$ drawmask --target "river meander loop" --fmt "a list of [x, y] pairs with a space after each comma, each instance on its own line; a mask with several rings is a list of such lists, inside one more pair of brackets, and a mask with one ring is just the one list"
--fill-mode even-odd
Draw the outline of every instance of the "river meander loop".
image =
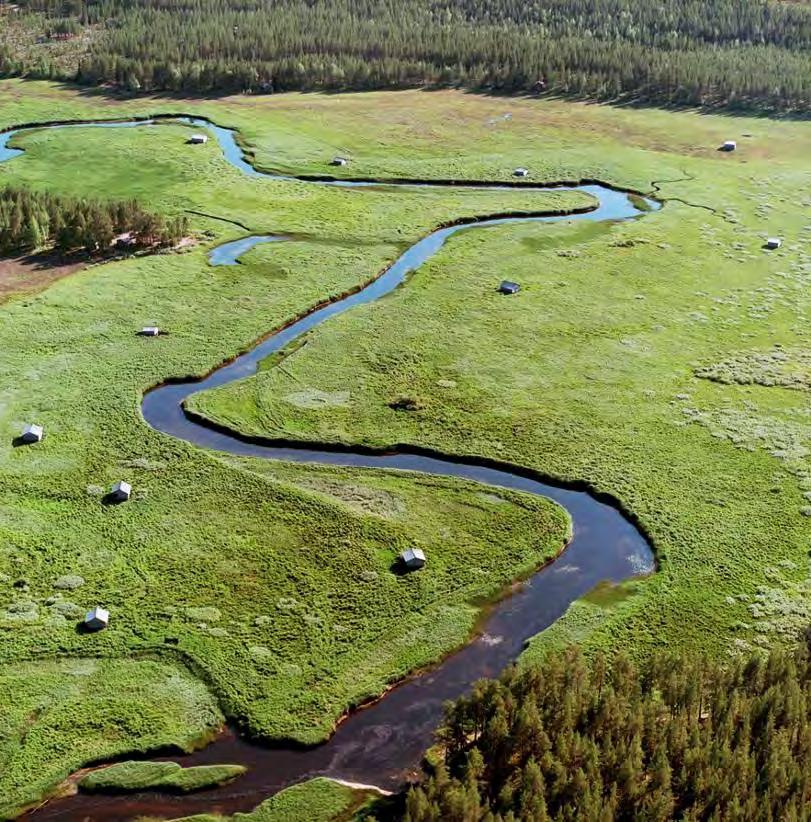
[[[230, 785], [182, 797], [150, 792], [125, 797], [82, 794], [52, 801], [28, 816], [40, 819], [122, 820], [139, 815], [181, 816], [198, 813], [247, 811], [278, 790], [318, 774], [395, 790], [415, 770], [442, 716], [442, 704], [465, 693], [476, 679], [495, 676], [517, 658], [528, 640], [557, 620], [571, 604], [603, 580], [618, 582], [654, 571], [654, 557], [646, 538], [612, 501], [600, 500], [582, 487], [558, 485], [529, 470], [476, 457], [442, 455], [408, 445], [378, 453], [366, 448], [342, 448], [252, 439], [193, 416], [183, 406], [191, 395], [253, 375], [261, 361], [338, 314], [387, 295], [458, 233], [518, 222], [554, 222], [562, 220], [615, 221], [634, 219], [643, 215], [626, 192], [595, 182], [570, 185], [515, 185], [445, 181], [337, 180], [323, 177], [312, 184], [359, 188], [383, 185], [396, 188], [469, 186], [489, 190], [582, 191], [596, 200], [596, 207], [574, 213], [473, 219], [437, 229], [413, 245], [375, 279], [355, 292], [318, 307], [259, 341], [251, 349], [198, 380], [168, 381], [143, 396], [142, 416], [153, 429], [203, 448], [239, 456], [355, 467], [412, 471], [473, 481], [547, 497], [566, 508], [573, 520], [573, 538], [564, 551], [490, 609], [478, 635], [468, 644], [426, 672], [406, 679], [372, 704], [347, 714], [327, 743], [309, 748], [291, 745], [258, 746], [229, 732], [198, 753], [175, 758], [187, 765], [224, 762], [248, 765], [249, 772]], [[227, 162], [247, 175], [280, 181], [304, 179], [259, 171], [248, 162], [233, 131], [200, 118], [177, 116], [173, 120], [208, 130], [216, 139]], [[7, 145], [12, 138], [34, 128], [98, 127], [103, 128], [150, 127], [158, 119], [35, 125], [0, 133], [0, 163], [23, 153]], [[211, 265], [231, 265], [257, 244], [287, 240], [273, 235], [254, 235], [217, 247], [209, 255]], [[645, 200], [648, 211], [661, 207], [656, 200]]]

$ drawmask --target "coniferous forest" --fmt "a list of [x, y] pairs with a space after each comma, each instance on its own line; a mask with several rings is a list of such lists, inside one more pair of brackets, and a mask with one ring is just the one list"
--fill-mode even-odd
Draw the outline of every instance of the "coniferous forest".
[[[75, 80], [136, 93], [160, 90], [188, 93], [277, 92], [298, 89], [356, 90], [422, 86], [455, 86], [506, 93], [548, 93], [589, 99], [779, 112], [811, 112], [811, 7], [806, 3], [782, 3], [759, 0], [664, 0], [654, 3], [641, 0], [397, 0], [18, 0], [22, 8], [5, 19], [24, 20], [26, 31], [39, 33], [25, 49], [0, 42], [0, 72]], [[67, 63], [53, 58], [53, 44], [74, 38], [78, 44]]]
[[439, 738], [445, 757], [428, 780], [408, 792], [403, 818], [408, 822], [517, 822], [625, 820], [804, 820], [811, 814], [811, 666], [805, 646], [794, 655], [781, 652], [725, 665], [663, 656], [640, 672], [621, 655], [610, 667], [600, 658], [588, 666], [575, 650], [551, 656], [544, 666], [521, 673], [507, 672], [500, 681], [482, 681], [470, 696], [450, 706]]
[[109, 253], [118, 236], [120, 245], [130, 250], [171, 245], [179, 240], [187, 231], [187, 220], [183, 216], [169, 220], [144, 210], [135, 201], [107, 202], [83, 199], [72, 199], [10, 187], [0, 190], [0, 256], [38, 252], [105, 254]]

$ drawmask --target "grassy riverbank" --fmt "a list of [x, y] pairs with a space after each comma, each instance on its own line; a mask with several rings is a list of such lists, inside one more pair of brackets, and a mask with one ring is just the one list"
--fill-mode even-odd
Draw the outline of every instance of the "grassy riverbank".
[[226, 817], [214, 814], [203, 814], [179, 818], [171, 822], [289, 822], [294, 819], [305, 819], [309, 822], [336, 822], [353, 819], [363, 806], [372, 802], [378, 796], [377, 792], [352, 787], [324, 778], [314, 778], [286, 789], [263, 802], [251, 812], [239, 813]]
[[[542, 152], [522, 130], [533, 117], [511, 103], [512, 118], [487, 125], [460, 126], [469, 111], [461, 101], [447, 116], [459, 143], [475, 135], [480, 159], [503, 131], [505, 145], [517, 146], [516, 133], [526, 140], [522, 163], [549, 172], [576, 164], [583, 174], [648, 189], [657, 180], [668, 204], [661, 212], [624, 225], [514, 225], [457, 236], [391, 298], [341, 317], [317, 330], [280, 368], [264, 368], [257, 377], [192, 399], [194, 409], [247, 434], [379, 446], [408, 442], [446, 452], [500, 459], [572, 480], [580, 479], [620, 500], [650, 534], [662, 563], [659, 575], [620, 594], [579, 603], [557, 626], [534, 642], [526, 658], [536, 658], [550, 645], [577, 639], [592, 647], [622, 645], [641, 655], [661, 645], [720, 654], [772, 644], [808, 622], [808, 525], [811, 466], [808, 457], [809, 258], [807, 125], [763, 120], [537, 105], [538, 127], [549, 140]], [[422, 115], [427, 144], [414, 150], [417, 165], [442, 162], [428, 142], [452, 130], [417, 112], [394, 118], [409, 138], [385, 129], [386, 111], [362, 114], [354, 100], [347, 105], [311, 104], [321, 117], [335, 109], [343, 132], [328, 139], [359, 151], [372, 123], [382, 126], [380, 153], [387, 149], [401, 168], [409, 162], [405, 147]], [[507, 300], [494, 293], [493, 284], [503, 277], [522, 283], [522, 294]], [[298, 400], [305, 393], [331, 396], [340, 391], [345, 402], [312, 408]], [[723, 135], [739, 140], [738, 152], [726, 155], [716, 150]], [[777, 253], [762, 249], [766, 235], [785, 238]], [[414, 411], [395, 410], [391, 403], [402, 395], [413, 399]]]
[[247, 770], [244, 766], [224, 764], [184, 767], [175, 762], [167, 761], [135, 761], [121, 762], [92, 771], [81, 779], [78, 787], [85, 792], [120, 793], [132, 793], [145, 790], [156, 790], [169, 792], [188, 793], [207, 788], [223, 785], [241, 776]]
[[[41, 293], [12, 297], [0, 306], [0, 626], [0, 685], [7, 696], [8, 720], [0, 730], [0, 809], [4, 814], [33, 801], [83, 763], [171, 744], [186, 748], [222, 722], [222, 712], [258, 736], [322, 739], [345, 709], [464, 641], [477, 615], [476, 602], [561, 549], [569, 527], [566, 515], [553, 505], [518, 494], [487, 495], [476, 485], [361, 471], [290, 468], [273, 477], [152, 433], [138, 413], [142, 391], [168, 376], [204, 372], [306, 307], [364, 283], [414, 241], [442, 222], [476, 214], [578, 207], [589, 201], [575, 194], [503, 192], [354, 192], [245, 178], [223, 161], [215, 145], [188, 147], [186, 127], [163, 125], [146, 129], [38, 131], [19, 138], [25, 153], [0, 167], [0, 180], [64, 194], [138, 198], [143, 205], [169, 215], [188, 209], [240, 222], [254, 230], [293, 233], [300, 239], [253, 252], [242, 265], [212, 269], [205, 261], [208, 248], [246, 232], [223, 221], [191, 216], [198, 246], [184, 253], [135, 258], [94, 267], [62, 280]], [[2, 83], [0, 126], [70, 117], [111, 117], [179, 109], [229, 123], [250, 119], [243, 100], [198, 104], [145, 100], [118, 106], [44, 84]], [[400, 579], [389, 572], [397, 552], [411, 544], [426, 548], [432, 571]], [[76, 632], [83, 611], [97, 603], [110, 607], [111, 627], [96, 636]], [[117, 478], [133, 483], [133, 499], [122, 507], [105, 507], [100, 497]], [[23, 424], [35, 420], [45, 426], [45, 440], [32, 448], [11, 447]], [[135, 337], [135, 330], [155, 322], [170, 332], [154, 340]], [[259, 109], [264, 128], [273, 131], [275, 114]]]

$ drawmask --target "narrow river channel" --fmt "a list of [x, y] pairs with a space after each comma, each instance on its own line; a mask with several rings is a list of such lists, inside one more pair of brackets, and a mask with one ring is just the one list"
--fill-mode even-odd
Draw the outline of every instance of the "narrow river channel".
[[[509, 488], [550, 498], [568, 510], [574, 522], [574, 537], [563, 553], [492, 607], [475, 639], [428, 671], [407, 679], [370, 706], [350, 712], [327, 743], [309, 748], [288, 745], [260, 746], [227, 732], [206, 748], [188, 756], [168, 757], [184, 764], [229, 763], [245, 764], [250, 771], [230, 785], [181, 797], [149, 791], [127, 796], [78, 795], [49, 802], [25, 818], [72, 820], [124, 820], [140, 815], [170, 816], [246, 811], [284, 787], [319, 774], [394, 790], [414, 773], [442, 717], [443, 703], [464, 694], [478, 678], [496, 676], [519, 655], [528, 639], [554, 623], [574, 601], [605, 579], [616, 582], [651, 573], [655, 568], [654, 556], [644, 536], [616, 507], [581, 490], [546, 483], [529, 470], [472, 457], [435, 455], [416, 448], [399, 448], [386, 453], [257, 441], [209, 425], [185, 413], [184, 402], [193, 394], [253, 375], [262, 360], [336, 315], [389, 294], [456, 234], [516, 222], [553, 222], [563, 220], [622, 221], [644, 215], [626, 193], [594, 182], [580, 185], [520, 186], [526, 190], [582, 191], [595, 199], [596, 207], [577, 213], [474, 220], [438, 229], [416, 243], [377, 278], [358, 292], [320, 307], [256, 344], [252, 349], [198, 381], [168, 382], [145, 394], [142, 406], [144, 420], [154, 429], [204, 448], [240, 456], [358, 467], [412, 471], [476, 481], [490, 486]], [[180, 121], [213, 133], [227, 161], [248, 175], [288, 181], [296, 178], [258, 171], [247, 162], [233, 131], [199, 118], [177, 117]], [[208, 258], [211, 265], [230, 265], [258, 243], [283, 242], [288, 238], [266, 235], [245, 237], [214, 249]], [[321, 179], [314, 184], [341, 186], [452, 186], [458, 183]], [[53, 128], [151, 126], [156, 120], [49, 125]], [[0, 163], [23, 153], [8, 146], [9, 139], [33, 126], [0, 134]], [[505, 184], [476, 183], [477, 188], [503, 191]], [[648, 210], [659, 208], [657, 201], [645, 200]]]

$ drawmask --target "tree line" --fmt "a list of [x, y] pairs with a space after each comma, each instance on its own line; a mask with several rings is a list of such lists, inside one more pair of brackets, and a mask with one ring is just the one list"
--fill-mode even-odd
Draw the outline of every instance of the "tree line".
[[67, 198], [8, 186], [0, 191], [0, 254], [6, 255], [39, 252], [105, 254], [110, 252], [115, 244], [130, 250], [173, 245], [188, 232], [186, 216], [168, 219], [144, 210], [136, 201], [104, 202], [95, 200]]
[[792, 653], [777, 652], [727, 664], [661, 655], [641, 671], [620, 654], [611, 665], [599, 657], [589, 665], [576, 650], [551, 655], [542, 667], [523, 672], [509, 671], [498, 681], [481, 681], [470, 695], [450, 706], [438, 738], [443, 754], [431, 777], [408, 792], [404, 810], [396, 816], [405, 822], [589, 822], [681, 820], [797, 821], [811, 818], [811, 667], [807, 647]]
[[[20, 0], [25, 10], [42, 16], [44, 26], [56, 31], [61, 20], [77, 21], [93, 34], [88, 47], [68, 74], [82, 84], [109, 84], [131, 92], [165, 90], [185, 93], [274, 92], [298, 89], [354, 90], [420, 86], [454, 86], [511, 93], [542, 92], [598, 99], [775, 111], [811, 112], [811, 6], [804, 3], [777, 3], [760, 0], [660, 0], [526, 0], [255, 0]], [[25, 60], [0, 47], [0, 71], [48, 76], [67, 73], [34, 49]]]

